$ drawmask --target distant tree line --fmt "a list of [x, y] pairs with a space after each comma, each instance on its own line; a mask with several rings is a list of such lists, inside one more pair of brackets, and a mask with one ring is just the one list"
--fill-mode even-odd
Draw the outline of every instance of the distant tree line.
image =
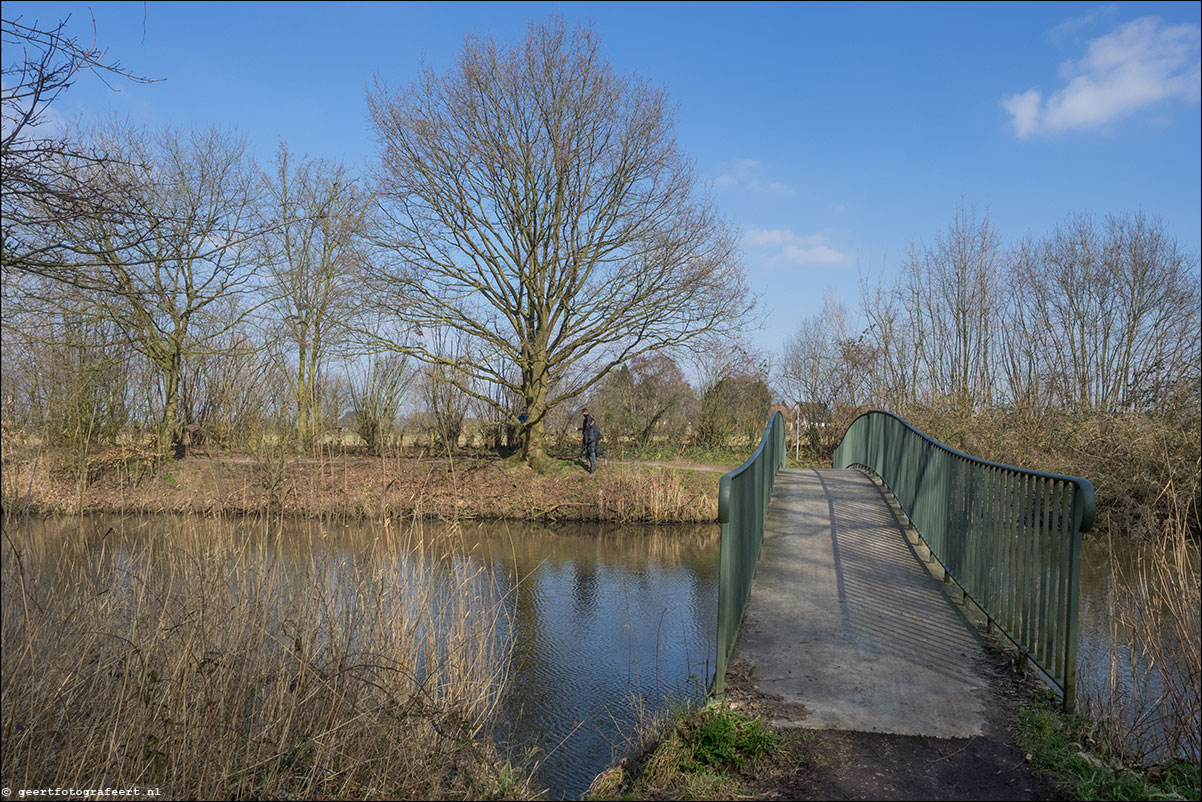
[[[367, 101], [382, 153], [371, 175], [354, 175], [345, 165], [296, 155], [282, 143], [270, 165], [257, 164], [242, 137], [216, 129], [154, 129], [111, 118], [46, 130], [49, 104], [84, 70], [134, 77], [67, 35], [64, 23], [51, 30], [4, 18], [5, 53], [24, 54], [4, 69], [3, 424], [63, 444], [140, 442], [181, 455], [201, 442], [239, 448], [272, 437], [315, 449], [332, 430], [350, 429], [375, 453], [395, 442], [402, 410], [417, 407], [431, 443], [454, 448], [469, 419], [484, 421], [494, 443], [516, 446], [531, 463], [544, 455], [546, 422], [628, 370], [669, 374], [673, 358], [741, 332], [754, 309], [731, 229], [719, 216], [674, 136], [672, 110], [664, 91], [610, 69], [592, 32], [555, 20], [531, 26], [528, 38], [512, 47], [469, 37], [455, 66], [395, 89], [378, 82]], [[637, 402], [638, 415], [650, 414], [642, 439], [680, 415]]]
[[951, 225], [929, 246], [912, 246], [894, 283], [864, 283], [861, 295], [864, 328], [852, 327], [845, 305], [829, 296], [820, 312], [803, 320], [780, 354], [777, 384], [790, 402], [807, 402], [824, 421], [822, 448], [830, 450], [852, 416], [869, 407], [882, 407], [904, 414], [927, 410], [965, 419], [982, 410], [998, 408], [1027, 413], [1198, 415], [1202, 377], [1199, 256], [1182, 248], [1157, 219], [1143, 213], [1098, 218], [1088, 213], [1071, 214], [1046, 235], [1031, 235], [1007, 246], [987, 217], [961, 207]]

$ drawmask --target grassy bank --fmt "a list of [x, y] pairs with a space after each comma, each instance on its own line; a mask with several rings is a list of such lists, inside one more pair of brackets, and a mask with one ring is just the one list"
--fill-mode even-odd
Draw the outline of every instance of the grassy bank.
[[575, 460], [553, 459], [546, 471], [539, 473], [522, 464], [492, 456], [458, 456], [453, 459], [338, 456], [330, 458], [303, 458], [292, 455], [241, 454], [156, 461], [129, 449], [114, 449], [79, 460], [69, 456], [7, 449], [3, 467], [3, 497], [6, 510], [49, 514], [85, 511], [117, 511], [239, 514], [269, 511], [313, 517], [487, 519], [647, 522], [713, 522], [717, 509], [717, 474], [677, 467], [644, 466], [603, 460], [592, 477]]
[[89, 787], [157, 788], [167, 798], [259, 799], [428, 798], [531, 798], [526, 775], [506, 764], [483, 729], [496, 706], [509, 664], [507, 625], [493, 586], [458, 560], [440, 560], [436, 547], [385, 527], [368, 552], [335, 569], [321, 557], [278, 551], [268, 528], [248, 538], [245, 523], [211, 518], [176, 531], [147, 531], [135, 539], [68, 526], [40, 537], [6, 530], [3, 545], [2, 768], [4, 788]]
[[1056, 700], [1050, 694], [1023, 707], [1018, 718], [1016, 740], [1036, 769], [1054, 781], [1068, 800], [1197, 800], [1202, 798], [1202, 774], [1199, 763], [1176, 760], [1150, 766], [1133, 763], [1130, 758], [1108, 746], [1108, 739], [1099, 737], [1098, 723], [1085, 716], [1063, 714]]

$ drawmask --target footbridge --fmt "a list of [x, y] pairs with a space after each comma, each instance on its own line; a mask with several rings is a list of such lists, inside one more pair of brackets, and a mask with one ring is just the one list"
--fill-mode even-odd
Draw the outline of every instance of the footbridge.
[[1065, 710], [1074, 707], [1081, 534], [1092, 526], [1095, 496], [1089, 480], [992, 463], [946, 447], [889, 412], [871, 411], [853, 421], [835, 452], [833, 469], [785, 469], [784, 419], [775, 411], [753, 456], [720, 481], [719, 520], [722, 526], [717, 661], [712, 691], [718, 696], [737, 686], [773, 700], [781, 725], [965, 738], [980, 733], [988, 689], [981, 666], [987, 655], [974, 618], [1002, 636], [1061, 693]]

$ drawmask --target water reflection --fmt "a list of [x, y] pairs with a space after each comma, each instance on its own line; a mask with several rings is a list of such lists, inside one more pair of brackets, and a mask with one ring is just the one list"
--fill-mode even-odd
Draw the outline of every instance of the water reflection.
[[[221, 519], [168, 516], [94, 516], [33, 522], [22, 543], [23, 554], [39, 564], [41, 581], [53, 582], [56, 571], [85, 566], [117, 594], [139, 581], [130, 569], [130, 555], [137, 552], [139, 571], [161, 572], [173, 547], [206, 550], [213, 543], [238, 543], [230, 575], [208, 578], [235, 598], [270, 594], [280, 622], [287, 622], [290, 600], [310, 597], [317, 587], [333, 588], [319, 602], [341, 633], [354, 633], [364, 598], [380, 603], [408, 628], [407, 599], [377, 597], [370, 591], [382, 570], [409, 574], [418, 570], [443, 576], [448, 587], [466, 581], [492, 583], [485, 597], [502, 600], [511, 641], [497, 644], [513, 656], [493, 735], [517, 756], [532, 756], [539, 764], [538, 780], [557, 798], [578, 798], [613, 758], [613, 748], [637, 723], [640, 703], [647, 714], [687, 694], [699, 694], [712, 673], [716, 630], [718, 526], [545, 525], [526, 523], [471, 522], [458, 527], [426, 522], [418, 531], [398, 537], [396, 524], [296, 520], [272, 524], [256, 519]], [[268, 566], [276, 582], [269, 588], [248, 587], [260, 573], [249, 568]], [[439, 631], [439, 620], [412, 622], [412, 626]], [[237, 538], [213, 536], [236, 526]], [[331, 631], [318, 637], [348, 637]]]
[[500, 576], [505, 576], [512, 599], [514, 641], [511, 690], [502, 703], [499, 732], [503, 740], [532, 749], [543, 763], [541, 778], [559, 792], [577, 797], [610, 759], [618, 733], [633, 726], [638, 699], [653, 709], [705, 684], [712, 667], [716, 621], [717, 540], [712, 527], [679, 529], [613, 529], [589, 535], [560, 531], [548, 537], [524, 527], [508, 526], [499, 545], [495, 533], [480, 533], [481, 548], [491, 548]]

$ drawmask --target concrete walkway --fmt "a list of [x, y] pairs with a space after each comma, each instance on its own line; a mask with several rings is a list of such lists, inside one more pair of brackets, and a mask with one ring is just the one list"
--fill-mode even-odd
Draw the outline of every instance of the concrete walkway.
[[771, 501], [759, 565], [727, 678], [728, 691], [757, 693], [773, 700], [777, 725], [951, 738], [979, 735], [984, 731], [989, 690], [976, 663], [986, 657], [979, 636], [918, 558], [883, 490], [857, 470], [790, 469], [779, 472]]

